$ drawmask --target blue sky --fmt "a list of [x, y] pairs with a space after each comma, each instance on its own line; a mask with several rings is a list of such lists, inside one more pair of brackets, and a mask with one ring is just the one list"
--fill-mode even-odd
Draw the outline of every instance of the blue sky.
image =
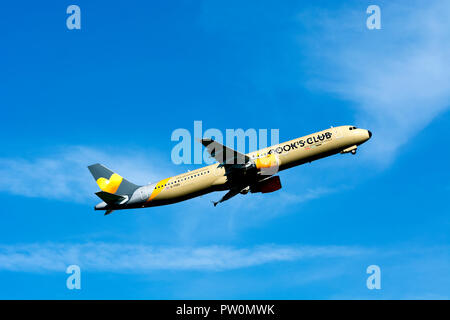
[[[449, 181], [450, 65], [450, 5], [441, 1], [375, 1], [287, 1], [282, 4], [265, 1], [187, 1], [110, 3], [105, 1], [43, 2], [25, 4], [2, 3], [0, 25], [0, 104], [2, 108], [0, 164], [0, 298], [123, 299], [240, 299], [427, 298], [448, 299], [450, 295]], [[372, 130], [373, 138], [359, 149], [357, 156], [339, 155], [280, 173], [283, 189], [272, 194], [239, 196], [214, 208], [210, 201], [222, 197], [218, 192], [172, 206], [116, 212], [106, 217], [94, 210], [97, 187], [85, 166], [99, 161], [136, 183], [144, 184], [199, 166], [171, 164], [171, 133], [178, 128], [193, 130], [193, 121], [201, 119], [204, 128], [280, 129], [280, 140], [287, 140], [337, 125], [352, 124]], [[77, 263], [82, 271], [81, 290], [67, 290], [65, 268]], [[72, 3], [81, 7], [81, 30], [66, 30], [66, 7]], [[380, 5], [382, 30], [366, 29], [366, 8], [371, 4]], [[368, 290], [366, 268], [373, 264], [380, 265], [382, 290]]]

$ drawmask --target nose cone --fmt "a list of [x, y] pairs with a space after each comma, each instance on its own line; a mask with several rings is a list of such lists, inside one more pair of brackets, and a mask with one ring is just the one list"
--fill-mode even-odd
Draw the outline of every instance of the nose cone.
[[369, 139], [372, 137], [372, 132], [370, 130], [366, 130], [368, 131]]

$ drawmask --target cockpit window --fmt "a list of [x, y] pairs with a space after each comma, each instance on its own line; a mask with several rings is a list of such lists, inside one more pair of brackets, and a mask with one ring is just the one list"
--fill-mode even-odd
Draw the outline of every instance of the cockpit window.
[[350, 129], [349, 130], [357, 129], [357, 127], [353, 126], [348, 128]]

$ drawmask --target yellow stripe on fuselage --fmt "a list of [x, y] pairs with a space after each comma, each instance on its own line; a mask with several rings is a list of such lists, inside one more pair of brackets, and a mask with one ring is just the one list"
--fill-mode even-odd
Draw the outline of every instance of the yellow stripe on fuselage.
[[164, 185], [172, 178], [166, 178], [168, 179], [164, 179], [158, 182], [150, 196], [148, 200], [146, 201], [150, 201], [154, 199], [164, 188]]

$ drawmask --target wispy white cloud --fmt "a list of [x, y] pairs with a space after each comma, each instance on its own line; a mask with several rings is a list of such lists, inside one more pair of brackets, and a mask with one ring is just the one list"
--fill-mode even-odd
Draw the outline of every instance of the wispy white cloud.
[[326, 9], [309, 9], [299, 15], [299, 22], [305, 25], [306, 33], [299, 38], [301, 45], [308, 49], [304, 51], [304, 67], [310, 70], [311, 80], [308, 84], [311, 88], [323, 90], [334, 93], [350, 103], [357, 111], [357, 120], [360, 125], [371, 129], [374, 134], [372, 141], [365, 147], [372, 150], [370, 157], [379, 155], [378, 160], [385, 163], [392, 159], [398, 147], [410, 140], [439, 114], [450, 107], [450, 66], [449, 62], [450, 56], [450, 1], [405, 1], [398, 3], [386, 3], [381, 6], [382, 30], [368, 30], [365, 25], [365, 7], [352, 3], [337, 11]]
[[[226, 192], [216, 192], [197, 198], [189, 200], [191, 205], [181, 211], [177, 210], [175, 205], [173, 224], [180, 241], [191, 244], [198, 242], [200, 239], [205, 240], [213, 238], [218, 239], [231, 239], [239, 236], [240, 230], [262, 225], [273, 219], [279, 218], [280, 216], [292, 214], [301, 215], [304, 211], [303, 206], [310, 202], [318, 200], [347, 189], [347, 186], [339, 186], [334, 188], [319, 186], [306, 187], [303, 191], [301, 186], [297, 189], [302, 191], [295, 193], [293, 188], [285, 189], [269, 194], [254, 194], [238, 195], [214, 208], [211, 201], [216, 201], [222, 197]], [[295, 186], [296, 181], [293, 180], [289, 182], [281, 182], [285, 185]], [[295, 207], [294, 211], [287, 209], [291, 209]], [[189, 219], [184, 218], [189, 215]]]
[[159, 165], [163, 162], [147, 156], [143, 151], [129, 150], [122, 149], [109, 152], [81, 146], [63, 148], [51, 154], [33, 159], [15, 158], [0, 158], [0, 191], [30, 197], [37, 197], [53, 199], [61, 199], [80, 202], [90, 198], [97, 188], [87, 168], [88, 165], [99, 162], [105, 165], [130, 180], [138, 184], [144, 184], [164, 177], [165, 169]]
[[314, 188], [307, 188], [304, 192], [300, 194], [296, 194], [285, 192], [280, 195], [281, 201], [283, 204], [288, 205], [303, 203], [312, 200], [318, 199], [324, 196], [337, 192], [342, 191], [345, 187], [340, 188], [342, 189], [335, 188], [319, 187]]
[[304, 259], [354, 256], [367, 252], [357, 247], [333, 246], [286, 246], [266, 245], [249, 248], [236, 248], [224, 246], [190, 247], [158, 247], [142, 245], [109, 244], [103, 243], [69, 244], [51, 244], [4, 245], [0, 245], [0, 270], [27, 272], [48, 272], [65, 270], [70, 264], [78, 264], [83, 270], [134, 273], [143, 273], [155, 270], [203, 270], [218, 271], [251, 267], [273, 262], [294, 261]]

